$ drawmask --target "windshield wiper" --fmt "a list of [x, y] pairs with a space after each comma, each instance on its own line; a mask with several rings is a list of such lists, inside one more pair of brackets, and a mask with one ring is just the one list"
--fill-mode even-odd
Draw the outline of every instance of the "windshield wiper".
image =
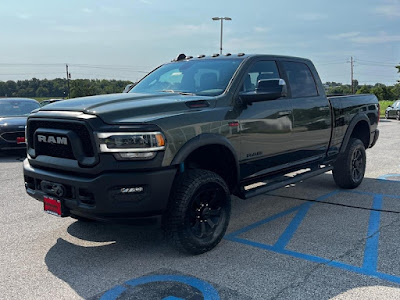
[[195, 95], [194, 93], [186, 92], [179, 91], [173, 90], [160, 90], [160, 92], [175, 93], [182, 95]]

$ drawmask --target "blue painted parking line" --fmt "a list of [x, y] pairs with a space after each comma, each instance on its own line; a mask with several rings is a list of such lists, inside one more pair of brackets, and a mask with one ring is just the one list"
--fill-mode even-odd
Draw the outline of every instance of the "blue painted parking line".
[[[176, 282], [185, 284], [196, 289], [201, 292], [204, 300], [220, 300], [219, 294], [215, 288], [209, 283], [193, 277], [188, 276], [176, 275], [154, 275], [150, 276], [146, 276], [130, 280], [124, 283], [125, 286], [119, 285], [107, 291], [101, 296], [100, 300], [115, 300], [119, 297], [126, 291], [130, 288], [134, 288], [144, 284], [162, 282]], [[182, 299], [174, 296], [168, 296], [162, 300], [180, 300]]]
[[[238, 230], [225, 236], [225, 239], [250, 246], [305, 260], [316, 263], [325, 264], [329, 266], [361, 274], [378, 278], [400, 284], [400, 277], [376, 271], [377, 267], [379, 243], [380, 211], [382, 204], [384, 198], [391, 198], [400, 199], [400, 196], [394, 195], [390, 195], [376, 194], [367, 192], [336, 190], [316, 199], [316, 202], [308, 202], [279, 213]], [[358, 194], [375, 197], [373, 199], [372, 209], [370, 213], [367, 237], [364, 253], [363, 265], [360, 267], [332, 260], [317, 256], [286, 249], [287, 246], [307, 214], [310, 208], [318, 202], [322, 203], [331, 197], [339, 193]], [[275, 220], [292, 213], [298, 211], [290, 223], [274, 245], [265, 244], [253, 241], [240, 237], [244, 233]]]
[[400, 178], [400, 174], [386, 174], [381, 176], [380, 176], [376, 179], [383, 180], [390, 180], [390, 178], [396, 177]]
[[[377, 268], [378, 251], [379, 243], [379, 235], [380, 215], [380, 211], [371, 211], [370, 214], [369, 224], [368, 228], [366, 244], [364, 254], [364, 259], [363, 266], [366, 270], [375, 271]], [[373, 209], [380, 210], [382, 207], [382, 202], [383, 198], [382, 195], [375, 195], [372, 206]]]

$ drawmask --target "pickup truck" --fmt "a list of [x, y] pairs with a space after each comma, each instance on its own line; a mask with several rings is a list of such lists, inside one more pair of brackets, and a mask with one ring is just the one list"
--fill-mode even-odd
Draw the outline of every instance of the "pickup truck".
[[347, 189], [355, 188], [362, 182], [366, 166], [366, 149], [373, 146], [378, 139], [379, 103], [374, 95], [327, 97], [317, 71], [310, 60], [292, 57], [267, 55], [220, 55], [189, 57], [182, 54], [170, 63], [163, 64], [147, 75], [127, 93], [113, 94], [79, 98], [50, 104], [33, 112], [26, 123], [27, 156], [23, 164], [26, 193], [44, 203], [44, 211], [60, 216], [68, 216], [81, 220], [111, 221], [160, 217], [167, 237], [178, 249], [195, 255], [211, 250], [221, 241], [228, 226], [231, 209], [231, 195], [246, 199], [329, 171], [333, 171], [333, 179], [339, 187]]

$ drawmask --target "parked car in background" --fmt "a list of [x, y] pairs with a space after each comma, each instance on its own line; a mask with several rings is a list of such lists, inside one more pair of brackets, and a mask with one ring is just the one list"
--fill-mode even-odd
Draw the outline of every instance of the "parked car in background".
[[400, 100], [396, 100], [393, 104], [388, 107], [387, 108], [385, 112], [385, 118], [387, 119], [392, 118], [396, 118], [396, 120], [400, 120]]
[[49, 100], [44, 100], [40, 102], [40, 106], [44, 106], [52, 103], [64, 100], [65, 99], [47, 99]]
[[35, 109], [40, 107], [39, 103], [35, 99], [21, 98], [0, 98], [0, 150], [10, 150], [15, 149], [26, 148], [25, 139], [25, 129], [27, 117], [31, 111]]

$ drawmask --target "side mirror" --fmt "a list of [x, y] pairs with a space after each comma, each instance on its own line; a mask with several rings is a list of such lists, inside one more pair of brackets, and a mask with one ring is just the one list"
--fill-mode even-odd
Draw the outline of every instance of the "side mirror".
[[124, 89], [122, 93], [127, 93], [138, 83], [136, 82], [134, 83], [128, 84]]
[[287, 89], [286, 82], [282, 79], [278, 78], [276, 79], [267, 79], [259, 80], [256, 87], [255, 91], [249, 92], [242, 92], [239, 94], [242, 101], [249, 103], [262, 101], [273, 100], [283, 97], [287, 97]]

